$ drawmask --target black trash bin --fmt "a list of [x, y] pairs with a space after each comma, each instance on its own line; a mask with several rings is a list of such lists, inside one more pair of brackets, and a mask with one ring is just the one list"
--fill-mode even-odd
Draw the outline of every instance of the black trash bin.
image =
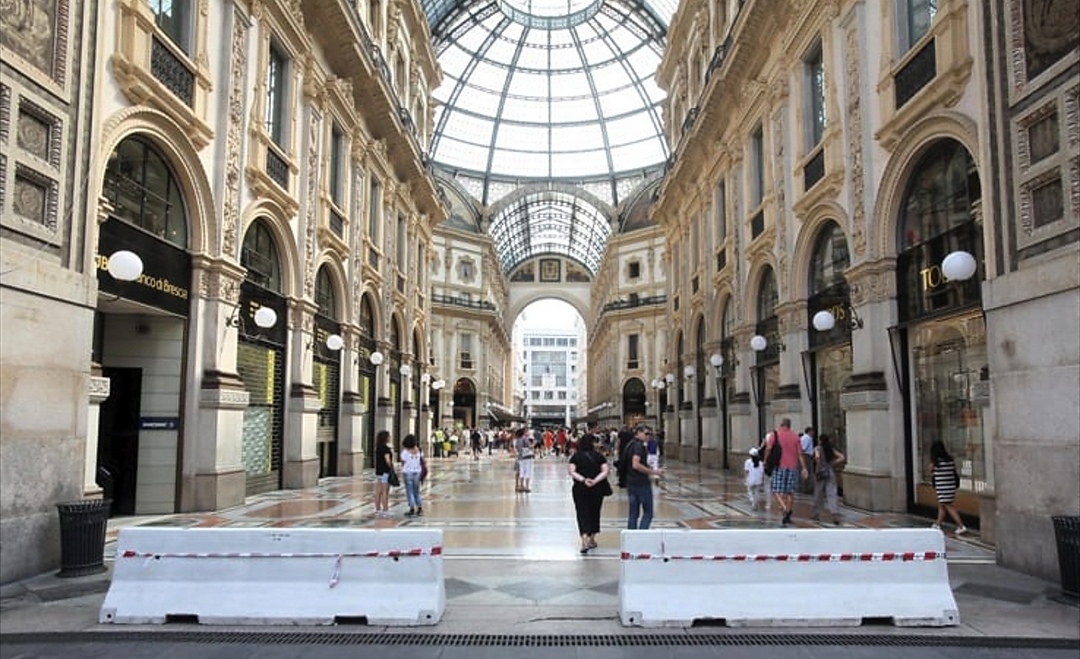
[[1063, 594], [1073, 598], [1080, 598], [1080, 516], [1053, 516], [1060, 570], [1060, 581]]
[[111, 499], [89, 499], [57, 504], [60, 522], [61, 554], [61, 567], [57, 577], [76, 577], [100, 573], [106, 570], [104, 563], [104, 550], [106, 531], [111, 504]]

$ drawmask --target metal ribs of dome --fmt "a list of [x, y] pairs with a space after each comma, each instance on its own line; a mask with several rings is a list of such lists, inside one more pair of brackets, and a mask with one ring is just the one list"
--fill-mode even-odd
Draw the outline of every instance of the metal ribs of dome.
[[[662, 55], [667, 23], [675, 9], [675, 1], [598, 0], [561, 16], [524, 14], [521, 8], [500, 7], [505, 0], [423, 0], [445, 83], [435, 92], [436, 116], [429, 158], [489, 207], [509, 188], [537, 183], [579, 185], [614, 207], [639, 184], [661, 170], [668, 155], [661, 117], [662, 94], [654, 79]], [[594, 274], [610, 234], [610, 219], [574, 194], [554, 204], [526, 195], [491, 221], [491, 233], [505, 271], [540, 253], [563, 254], [580, 262]], [[515, 228], [496, 237], [496, 230], [503, 226]], [[529, 233], [544, 228], [544, 235]]]

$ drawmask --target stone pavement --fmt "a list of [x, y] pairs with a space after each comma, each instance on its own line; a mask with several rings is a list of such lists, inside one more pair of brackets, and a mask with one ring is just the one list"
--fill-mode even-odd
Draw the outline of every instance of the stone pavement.
[[[399, 488], [392, 495], [392, 518], [373, 516], [370, 477], [324, 479], [316, 489], [267, 493], [226, 511], [110, 520], [105, 565], [110, 568], [117, 530], [127, 525], [202, 527], [206, 526], [443, 527], [447, 607], [441, 623], [427, 628], [386, 628], [359, 626], [270, 628], [227, 628], [180, 624], [157, 626], [99, 625], [96, 618], [109, 583], [109, 573], [62, 579], [51, 573], [0, 587], [0, 657], [125, 657], [244, 656], [355, 656], [356, 650], [391, 652], [396, 656], [507, 657], [509, 646], [524, 657], [600, 656], [803, 656], [954, 656], [970, 659], [974, 647], [981, 656], [1080, 656], [1080, 607], [1061, 596], [1059, 586], [998, 566], [992, 549], [977, 536], [946, 536], [949, 578], [960, 612], [961, 625], [949, 628], [898, 628], [880, 625], [845, 628], [742, 629], [707, 627], [667, 630], [624, 629], [618, 619], [618, 530], [624, 526], [625, 497], [619, 492], [605, 506], [599, 549], [581, 557], [563, 463], [553, 459], [538, 461], [532, 493], [515, 495], [508, 459], [496, 456], [477, 461], [464, 457], [433, 462], [432, 478], [425, 488], [425, 518], [405, 518]], [[740, 483], [711, 471], [671, 465], [669, 476], [658, 490], [656, 528], [767, 528], [780, 523], [776, 514], [749, 510]], [[872, 513], [844, 507], [842, 525], [868, 527], [927, 526], [928, 520], [910, 515]], [[796, 506], [796, 527], [833, 527], [808, 520], [807, 501]]]

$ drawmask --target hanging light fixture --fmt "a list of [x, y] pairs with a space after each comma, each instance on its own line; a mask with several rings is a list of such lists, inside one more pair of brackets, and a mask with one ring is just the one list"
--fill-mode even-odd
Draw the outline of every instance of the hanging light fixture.
[[378, 351], [373, 351], [369, 356], [369, 360], [372, 365], [377, 366], [381, 365], [384, 361], [384, 357], [382, 353]]
[[107, 270], [112, 277], [119, 281], [135, 281], [140, 277], [143, 271], [143, 261], [138, 255], [131, 251], [125, 250], [119, 250], [109, 256], [107, 262]]
[[261, 307], [254, 313], [254, 320], [256, 325], [263, 329], [268, 329], [273, 327], [277, 321], [277, 313], [272, 309], [268, 307]]
[[760, 352], [765, 350], [768, 344], [767, 340], [764, 336], [760, 335], [754, 335], [750, 340], [750, 346], [752, 350], [756, 352]]
[[327, 348], [332, 351], [338, 351], [342, 349], [344, 345], [343, 337], [335, 333], [328, 336], [325, 342]]
[[942, 272], [947, 279], [951, 281], [965, 281], [971, 278], [975, 273], [977, 269], [977, 263], [975, 258], [971, 253], [961, 250], [950, 252], [943, 260], [941, 266]]
[[834, 328], [836, 320], [832, 313], [827, 310], [817, 312], [813, 317], [812, 320], [813, 327], [818, 331], [826, 332], [831, 330]]

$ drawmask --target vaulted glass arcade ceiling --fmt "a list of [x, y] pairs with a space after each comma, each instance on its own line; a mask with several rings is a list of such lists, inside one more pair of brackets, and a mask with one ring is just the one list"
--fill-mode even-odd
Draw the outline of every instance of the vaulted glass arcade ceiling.
[[[662, 93], [654, 79], [663, 51], [667, 26], [678, 0], [422, 0], [445, 79], [436, 91], [435, 127], [429, 151], [431, 159], [486, 207], [523, 187], [547, 192], [523, 195], [491, 219], [491, 230], [504, 272], [539, 254], [561, 254], [578, 261], [594, 275], [611, 231], [610, 218], [598, 206], [615, 207], [636, 188], [659, 172], [668, 155], [661, 120]], [[588, 192], [585, 198], [566, 192], [575, 188]]]

